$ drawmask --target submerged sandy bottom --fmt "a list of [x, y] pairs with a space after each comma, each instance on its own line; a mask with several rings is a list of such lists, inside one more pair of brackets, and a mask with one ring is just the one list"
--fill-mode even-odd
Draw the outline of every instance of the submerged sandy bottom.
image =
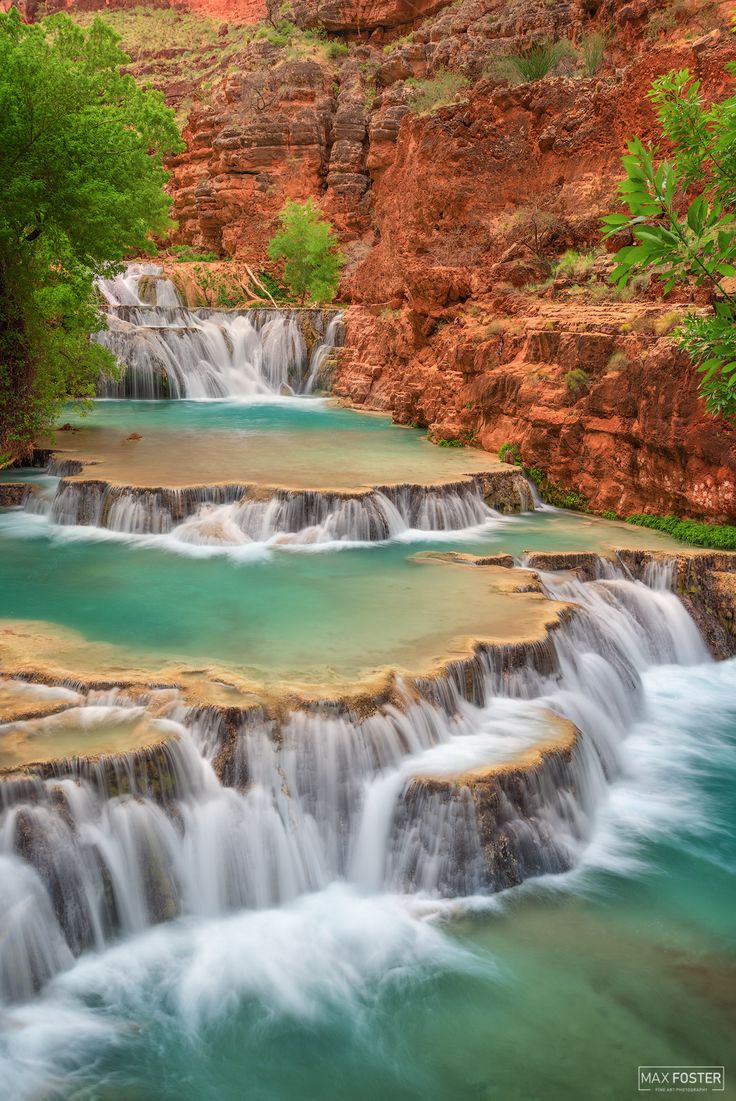
[[388, 417], [359, 413], [320, 399], [285, 399], [279, 402], [271, 398], [268, 403], [197, 402], [97, 402], [92, 415], [83, 418], [70, 414], [63, 419], [79, 430], [56, 432], [53, 442], [61, 457], [91, 462], [84, 475], [118, 484], [174, 487], [231, 482], [299, 488], [356, 488], [382, 484], [431, 484], [456, 480], [466, 474], [509, 467], [489, 453], [469, 448], [438, 447], [429, 442], [422, 431], [394, 426]]
[[[282, 577], [259, 579], [257, 571], [231, 571], [232, 588], [219, 591], [217, 562], [177, 561], [178, 568], [195, 565], [205, 574], [209, 565], [216, 567], [211, 592], [220, 595], [207, 620], [197, 627], [196, 608], [180, 602], [176, 617], [162, 618], [173, 602], [166, 586], [148, 589], [149, 613], [147, 623], [127, 619], [124, 589], [105, 603], [91, 599], [82, 606], [66, 599], [57, 624], [5, 618], [0, 624], [0, 657], [3, 669], [68, 668], [85, 677], [149, 679], [157, 676], [188, 683], [224, 680], [240, 692], [291, 693], [331, 697], [374, 689], [392, 672], [419, 674], [435, 672], [450, 658], [468, 655], [477, 639], [499, 642], [540, 638], [561, 607], [538, 592], [517, 591], [534, 583], [531, 573], [450, 563], [431, 557], [418, 557], [391, 568], [355, 576], [346, 557], [341, 555], [334, 571], [319, 576], [319, 558], [306, 558], [297, 589], [292, 588], [293, 572], [285, 563]], [[154, 632], [157, 607], [161, 613], [159, 640], [142, 627]], [[102, 560], [110, 548], [106, 543], [98, 548]], [[87, 574], [88, 592], [94, 591], [94, 578]]]

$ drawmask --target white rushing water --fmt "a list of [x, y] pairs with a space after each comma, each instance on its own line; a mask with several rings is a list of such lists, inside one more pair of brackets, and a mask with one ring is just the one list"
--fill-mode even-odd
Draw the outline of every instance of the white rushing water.
[[[0, 990], [6, 1002], [27, 998], [85, 949], [98, 949], [179, 915], [212, 919], [234, 912], [294, 904], [304, 895], [343, 881], [360, 894], [390, 892], [427, 897], [463, 898], [491, 893], [532, 876], [568, 869], [580, 860], [592, 835], [594, 818], [611, 781], [625, 772], [623, 740], [644, 709], [643, 672], [655, 665], [694, 666], [708, 659], [695, 626], [673, 593], [614, 575], [593, 584], [547, 577], [549, 595], [575, 602], [578, 611], [564, 627], [550, 634], [549, 653], [520, 666], [500, 652], [490, 652], [477, 660], [470, 702], [451, 677], [427, 685], [425, 700], [407, 698], [402, 709], [387, 704], [366, 718], [338, 712], [293, 712], [279, 723], [255, 713], [241, 721], [223, 771], [227, 787], [216, 776], [211, 762], [228, 740], [216, 714], [189, 715], [169, 696], [154, 720], [170, 740], [142, 766], [129, 759], [116, 764], [70, 765], [61, 777], [0, 783], [0, 922]], [[546, 735], [549, 710], [572, 721], [582, 733], [570, 757], [563, 754], [511, 784], [496, 783], [487, 806], [468, 786], [440, 782], [464, 770], [509, 761]], [[118, 694], [92, 697], [96, 721], [104, 721], [104, 709], [142, 706]]]
[[[94, 528], [125, 536], [155, 536], [163, 547], [236, 548], [254, 545], [303, 546], [368, 543], [426, 537], [426, 533], [479, 533], [510, 522], [486, 502], [480, 478], [438, 487], [412, 486], [389, 486], [352, 494], [313, 490], [275, 490], [265, 499], [237, 485], [155, 490], [113, 486], [97, 482], [60, 481], [28, 496], [25, 506], [27, 513], [45, 518], [55, 528]], [[519, 507], [532, 504], [523, 481], [519, 480]]]
[[[184, 307], [175, 285], [155, 265], [130, 264], [120, 276], [97, 282], [107, 305], [107, 329], [94, 338], [113, 352], [123, 368], [120, 380], [102, 379], [98, 388], [99, 397], [152, 400], [164, 398], [198, 400], [309, 393], [319, 385], [320, 376], [333, 349], [342, 340], [342, 316], [317, 309], [308, 311], [267, 309], [225, 310]], [[303, 332], [304, 322], [318, 335], [310, 356]]]

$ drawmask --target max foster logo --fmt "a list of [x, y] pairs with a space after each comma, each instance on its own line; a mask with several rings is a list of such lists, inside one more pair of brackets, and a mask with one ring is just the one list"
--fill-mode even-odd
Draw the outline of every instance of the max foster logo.
[[723, 1066], [638, 1066], [638, 1092], [669, 1093], [701, 1093], [725, 1091], [725, 1070]]

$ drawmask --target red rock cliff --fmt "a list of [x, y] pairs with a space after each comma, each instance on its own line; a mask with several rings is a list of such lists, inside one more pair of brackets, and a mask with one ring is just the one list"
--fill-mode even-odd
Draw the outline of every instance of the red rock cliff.
[[[596, 510], [674, 512], [686, 516], [736, 520], [736, 435], [732, 426], [707, 416], [697, 394], [697, 378], [669, 338], [679, 303], [663, 302], [656, 286], [639, 286], [631, 301], [612, 291], [598, 229], [600, 215], [612, 208], [626, 138], [654, 134], [654, 119], [645, 94], [656, 74], [688, 66], [711, 97], [721, 96], [730, 85], [723, 66], [736, 55], [728, 28], [731, 6], [716, 0], [456, 0], [292, 0], [289, 17], [302, 29], [220, 27], [219, 45], [208, 47], [206, 68], [187, 81], [191, 50], [156, 69], [155, 42], [134, 57], [134, 72], [153, 79], [181, 111], [195, 95], [185, 131], [186, 151], [172, 162], [172, 190], [180, 240], [223, 256], [237, 256], [255, 269], [266, 265], [266, 246], [285, 198], [315, 196], [338, 227], [349, 261], [341, 296], [349, 301], [347, 345], [336, 374], [337, 393], [429, 428], [432, 434], [496, 448], [503, 442], [517, 443], [526, 464], [540, 467], [561, 487], [579, 492]], [[608, 36], [601, 64], [591, 77], [574, 57], [543, 79], [511, 87], [500, 68], [506, 55], [536, 41], [568, 39], [576, 45], [596, 29]], [[187, 0], [186, 6], [229, 19], [262, 17], [261, 0]], [[436, 103], [416, 99], [429, 80], [434, 91]], [[557, 266], [570, 249], [592, 255]], [[77, 8], [102, 0], [75, 0]]]

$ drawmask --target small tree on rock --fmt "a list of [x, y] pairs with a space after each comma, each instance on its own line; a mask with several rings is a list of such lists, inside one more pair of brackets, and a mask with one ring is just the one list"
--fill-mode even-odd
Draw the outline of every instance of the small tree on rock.
[[283, 276], [292, 294], [303, 304], [308, 299], [316, 302], [333, 300], [336, 292], [345, 258], [340, 250], [333, 227], [310, 198], [303, 203], [288, 200], [279, 215], [280, 228], [268, 244], [268, 255], [272, 261], [284, 260]]

